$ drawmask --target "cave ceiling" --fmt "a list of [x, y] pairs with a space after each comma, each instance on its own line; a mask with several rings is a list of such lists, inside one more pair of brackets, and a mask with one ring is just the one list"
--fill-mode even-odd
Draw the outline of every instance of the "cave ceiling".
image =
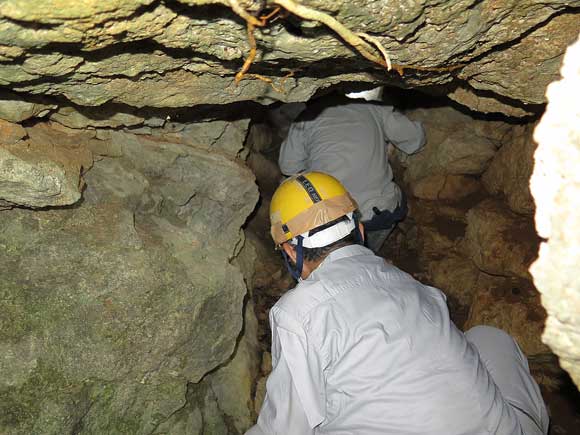
[[402, 74], [373, 63], [363, 57], [323, 23], [303, 19], [283, 9], [254, 32], [257, 43], [256, 57], [248, 72], [273, 81], [274, 86], [249, 74], [237, 84], [234, 79], [251, 50], [245, 20], [233, 11], [236, 5], [255, 17], [273, 11], [277, 1], [185, 0], [87, 0], [80, 2], [61, 0], [32, 1], [22, 0], [5, 0], [0, 3], [0, 85], [27, 98], [43, 95], [53, 101], [68, 101], [80, 106], [96, 106], [113, 103], [139, 108], [181, 108], [252, 100], [262, 103], [277, 101], [303, 101], [320, 89], [339, 82], [359, 81], [417, 88], [448, 95], [459, 102], [480, 112], [500, 112], [516, 116], [528, 115], [545, 102], [544, 89], [556, 77], [564, 50], [575, 38], [580, 27], [580, 2], [576, 0], [460, 0], [451, 2], [442, 0], [304, 0], [299, 4], [334, 18], [353, 33], [364, 32], [382, 45], [394, 63], [404, 66]]

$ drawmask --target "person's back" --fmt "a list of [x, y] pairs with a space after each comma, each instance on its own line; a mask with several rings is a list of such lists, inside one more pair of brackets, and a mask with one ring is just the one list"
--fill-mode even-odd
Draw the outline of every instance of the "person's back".
[[[319, 355], [319, 361], [309, 363], [310, 371], [320, 367], [322, 372], [312, 377], [324, 379], [324, 395], [303, 399], [307, 403], [317, 403], [324, 418], [316, 432], [322, 434], [393, 434], [470, 435], [491, 434], [520, 435], [522, 431], [512, 408], [504, 401], [473, 347], [450, 321], [443, 295], [436, 289], [423, 285], [361, 246], [348, 246], [333, 252], [313, 274], [280, 300], [272, 310], [273, 326], [291, 330], [292, 319], [303, 328], [307, 341], [312, 348], [308, 353]], [[308, 383], [308, 379], [294, 379], [297, 384]], [[301, 391], [314, 391], [302, 385]], [[286, 434], [299, 434], [290, 428]]]
[[330, 175], [318, 172], [308, 172], [285, 180], [274, 193], [270, 206], [271, 236], [282, 254], [290, 272], [300, 283], [285, 295], [269, 311], [272, 334], [272, 369], [266, 385], [266, 395], [256, 424], [246, 435], [311, 435], [315, 434], [354, 435], [392, 434], [403, 435], [547, 435], [549, 419], [539, 389], [530, 374], [526, 359], [512, 337], [497, 328], [478, 326], [462, 334], [451, 322], [443, 294], [437, 289], [423, 285], [362, 246], [363, 226], [355, 220], [356, 205], [349, 193], [339, 181]]
[[323, 101], [310, 107], [294, 123], [281, 149], [279, 162], [282, 173], [290, 175], [303, 171], [319, 171], [331, 174], [342, 182], [358, 203], [364, 221], [373, 217], [373, 207], [383, 210], [393, 210], [401, 200], [400, 188], [393, 182], [393, 174], [388, 161], [387, 143], [391, 142], [406, 153], [414, 153], [424, 144], [425, 138], [421, 125], [394, 111], [392, 107], [380, 104], [363, 102], [344, 98]]

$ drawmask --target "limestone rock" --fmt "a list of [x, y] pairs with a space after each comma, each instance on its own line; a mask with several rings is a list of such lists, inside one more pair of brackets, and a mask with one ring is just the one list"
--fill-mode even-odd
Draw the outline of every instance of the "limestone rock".
[[238, 345], [232, 360], [224, 367], [209, 376], [208, 380], [215, 395], [220, 409], [239, 433], [243, 433], [251, 427], [254, 422], [253, 389], [256, 378], [259, 372], [259, 363], [258, 322], [254, 310], [254, 304], [250, 302], [245, 307], [243, 336]]
[[278, 186], [283, 177], [279, 167], [277, 164], [260, 153], [251, 152], [248, 157], [247, 162], [248, 165], [256, 175], [262, 194], [271, 197]]
[[60, 150], [39, 148], [25, 141], [17, 145], [0, 147], [0, 199], [16, 204], [31, 207], [62, 206], [76, 203], [80, 199], [81, 179], [80, 181], [81, 165], [74, 157]]
[[540, 296], [531, 282], [517, 278], [509, 278], [493, 276], [481, 272], [476, 284], [476, 288], [468, 319], [465, 325], [465, 330], [477, 325], [485, 325], [492, 326], [502, 329], [515, 338], [522, 351], [528, 356], [550, 353], [550, 349], [542, 343], [540, 338], [544, 327], [546, 313], [540, 302]]
[[27, 136], [26, 130], [20, 125], [4, 121], [0, 119], [0, 139], [4, 145], [12, 145], [19, 141]]
[[532, 261], [536, 258], [539, 241], [531, 221], [515, 214], [500, 202], [493, 199], [486, 199], [470, 210], [467, 215], [467, 227], [465, 237], [465, 248], [467, 253], [479, 269], [489, 274], [505, 276], [519, 277], [525, 279], [531, 279], [528, 269]]
[[[426, 131], [427, 141], [424, 149], [415, 155], [407, 156], [397, 153], [406, 169], [404, 176], [405, 183], [425, 196], [434, 196], [426, 193], [425, 184], [443, 185], [442, 181], [446, 179], [446, 175], [477, 175], [483, 173], [496, 151], [497, 137], [498, 132], [491, 133], [485, 123], [474, 119], [451, 108], [436, 108], [432, 109], [418, 109], [408, 113], [409, 117], [422, 122]], [[508, 127], [500, 124], [498, 130], [506, 132]], [[432, 183], [430, 177], [437, 178]]]
[[481, 183], [476, 179], [472, 177], [460, 175], [453, 175], [435, 174], [420, 179], [411, 185], [411, 194], [420, 199], [433, 200], [441, 200], [458, 201], [477, 192], [481, 189]]
[[254, 409], [257, 415], [259, 415], [261, 409], [266, 395], [266, 390], [267, 376], [262, 376], [257, 382], [256, 388], [255, 399], [254, 398], [255, 407]]
[[255, 153], [261, 153], [263, 154], [268, 152], [272, 146], [273, 142], [273, 137], [277, 132], [272, 129], [267, 123], [252, 123], [249, 128], [245, 146], [251, 151]]
[[535, 132], [534, 138], [539, 144], [534, 156], [536, 164], [531, 179], [531, 191], [537, 206], [535, 220], [538, 233], [547, 240], [541, 244], [538, 260], [531, 267], [535, 283], [542, 294], [542, 301], [548, 313], [545, 331], [542, 338], [559, 357], [562, 367], [569, 372], [576, 385], [580, 387], [580, 282], [578, 278], [580, 235], [580, 221], [578, 213], [580, 209], [580, 175], [577, 168], [580, 163], [580, 108], [577, 97], [580, 90], [580, 40], [568, 49], [562, 69], [562, 80], [549, 85], [547, 94], [549, 102], [547, 110]]
[[143, 123], [144, 119], [130, 113], [116, 112], [110, 109], [96, 108], [86, 108], [78, 110], [72, 107], [61, 107], [58, 111], [54, 112], [49, 118], [67, 127], [77, 129], [83, 129], [89, 127], [96, 127], [101, 128], [105, 127], [116, 128], [128, 126], [135, 126]]
[[214, 152], [219, 151], [236, 157], [243, 147], [249, 124], [249, 119], [236, 120], [238, 121], [229, 122], [220, 120], [182, 125], [175, 123], [168, 127], [174, 132], [161, 133], [166, 140], [180, 143]]
[[187, 383], [198, 383], [207, 372], [230, 359], [242, 324], [242, 305], [246, 290], [241, 272], [229, 262], [239, 251], [242, 224], [258, 198], [251, 171], [228, 158], [189, 147], [120, 133], [123, 157], [98, 160], [86, 176], [87, 186], [81, 206], [37, 212], [21, 209], [0, 211], [0, 262], [4, 271], [0, 286], [4, 309], [0, 321], [0, 371], [5, 374], [0, 381], [0, 426], [4, 432], [16, 435], [35, 433], [54, 434], [152, 433], [156, 427], [164, 427], [173, 435], [196, 426], [199, 417], [219, 433], [227, 433], [214, 393], [203, 386], [191, 387], [193, 395], [200, 398], [196, 406], [187, 407]]
[[[93, 159], [88, 144], [94, 134], [74, 132], [70, 134], [70, 130], [64, 130], [45, 123], [40, 123], [23, 131], [21, 127], [11, 127], [13, 143], [0, 147], [0, 198], [15, 204], [32, 207], [60, 206], [74, 204], [80, 199], [83, 182], [81, 175], [92, 166]], [[28, 136], [27, 140], [18, 140], [24, 136]]]
[[261, 369], [262, 377], [257, 381], [255, 397], [255, 402], [254, 400], [256, 414], [259, 414], [265, 398], [266, 392], [266, 385], [269, 374], [272, 372], [272, 357], [270, 352], [264, 352], [262, 358]]
[[512, 104], [508, 104], [480, 91], [468, 87], [464, 84], [460, 85], [451, 92], [447, 94], [447, 97], [456, 102], [471, 109], [476, 112], [485, 113], [500, 113], [514, 117], [525, 117], [535, 115], [535, 111], [533, 107], [528, 108], [516, 106]]
[[529, 188], [529, 182], [533, 167], [533, 154], [537, 146], [532, 137], [533, 125], [516, 126], [511, 140], [503, 145], [482, 177], [483, 184], [491, 194], [504, 194], [508, 204], [514, 212], [524, 214], [532, 214], [535, 206]]
[[441, 257], [428, 262], [428, 272], [429, 276], [428, 281], [434, 286], [442, 290], [447, 297], [447, 301], [452, 318], [459, 327], [466, 319], [478, 287], [478, 279], [480, 272], [470, 259], [457, 253], [452, 252], [443, 254], [443, 251]]
[[0, 95], [0, 119], [15, 123], [18, 123], [34, 117], [41, 117], [47, 114], [52, 109], [56, 108], [56, 105], [50, 105], [46, 104], [29, 102], [22, 99], [22, 97], [15, 94], [5, 92]]
[[[580, 19], [576, 13], [558, 15], [544, 25], [539, 27], [506, 49], [490, 53], [479, 61], [466, 66], [458, 76], [467, 80], [472, 87], [502, 95], [526, 104], [539, 104], [545, 102], [545, 90], [547, 86], [554, 78], [555, 73], [558, 69], [566, 47], [574, 41], [578, 34]], [[506, 77], [518, 75], [518, 80], [510, 80]], [[534, 83], [534, 89], [530, 88], [529, 83]], [[542, 55], [538, 56], [539, 51]]]

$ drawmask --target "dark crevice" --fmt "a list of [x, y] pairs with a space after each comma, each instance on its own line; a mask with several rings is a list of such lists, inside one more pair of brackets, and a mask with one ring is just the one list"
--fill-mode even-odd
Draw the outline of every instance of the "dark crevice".
[[176, 14], [187, 17], [194, 20], [207, 21], [209, 22], [221, 20], [229, 20], [237, 22], [245, 26], [245, 20], [240, 17], [230, 8], [221, 4], [197, 5], [188, 5], [176, 0], [164, 0], [162, 4]]
[[25, 29], [34, 30], [34, 31], [39, 30], [52, 30], [59, 27], [63, 23], [42, 23], [35, 21], [28, 21], [17, 19], [12, 18], [4, 15], [2, 19]]
[[[425, 94], [429, 97], [429, 101], [437, 107], [441, 105], [451, 106], [475, 119], [494, 120], [517, 124], [535, 122], [541, 115], [545, 109], [545, 104], [525, 104], [520, 101], [498, 94], [488, 90], [481, 90], [473, 88], [464, 81], [458, 79], [452, 83], [445, 85], [436, 85], [417, 88], [406, 92], [417, 92]], [[485, 113], [472, 110], [446, 96], [460, 87], [468, 90], [478, 97], [486, 98], [490, 98], [510, 107], [522, 109], [530, 113], [530, 115], [522, 116], [512, 116], [501, 113]], [[405, 105], [410, 104], [406, 101]]]

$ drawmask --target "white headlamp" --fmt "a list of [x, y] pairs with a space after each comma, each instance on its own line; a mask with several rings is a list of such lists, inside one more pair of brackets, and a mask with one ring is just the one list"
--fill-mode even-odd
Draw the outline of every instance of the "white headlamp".
[[381, 86], [369, 90], [358, 92], [352, 92], [344, 94], [349, 98], [354, 99], [363, 99], [367, 101], [382, 101], [383, 87]]

